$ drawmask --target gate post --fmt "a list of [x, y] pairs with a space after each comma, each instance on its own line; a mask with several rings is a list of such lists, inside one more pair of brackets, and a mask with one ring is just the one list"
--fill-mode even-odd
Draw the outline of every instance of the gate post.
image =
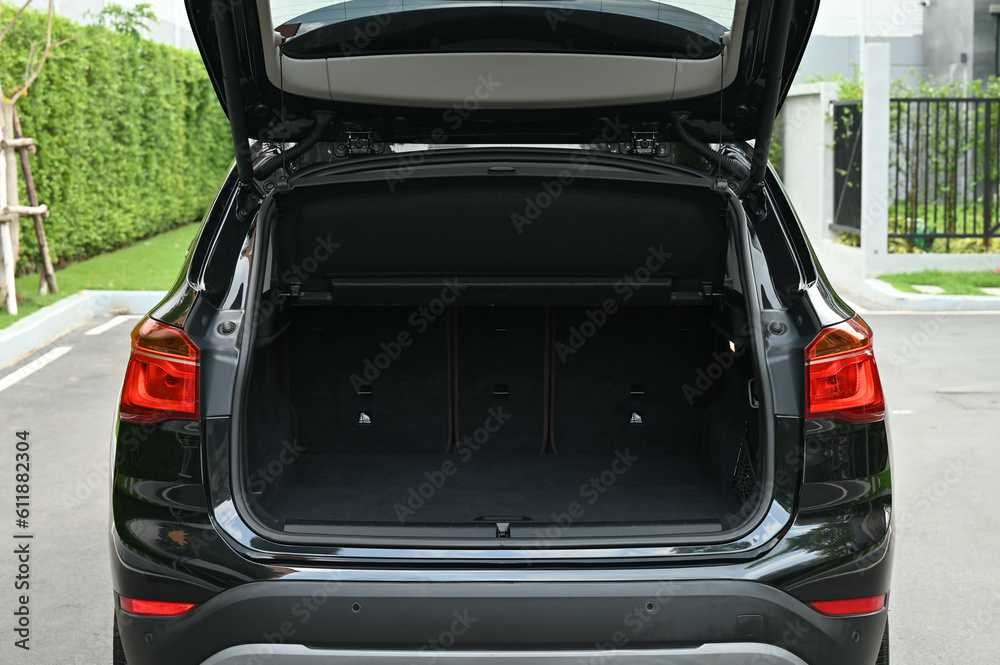
[[864, 259], [865, 277], [877, 276], [883, 268], [888, 250], [889, 182], [890, 102], [890, 45], [885, 42], [865, 45], [863, 66], [864, 80], [862, 123], [861, 248]]
[[829, 227], [834, 221], [834, 128], [829, 104], [836, 98], [836, 84], [828, 82], [793, 85], [789, 91], [781, 112], [784, 169], [781, 178], [786, 191], [812, 243], [817, 246], [837, 236]]

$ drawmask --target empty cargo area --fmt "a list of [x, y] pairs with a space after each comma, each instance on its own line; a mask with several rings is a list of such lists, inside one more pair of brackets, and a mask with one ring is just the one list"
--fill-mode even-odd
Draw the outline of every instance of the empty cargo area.
[[532, 526], [557, 522], [567, 514], [580, 524], [684, 522], [709, 530], [719, 530], [719, 517], [733, 509], [732, 502], [714, 485], [704, 459], [699, 455], [640, 453], [626, 449], [606, 454], [555, 455], [551, 454], [474, 456], [452, 459], [442, 454], [365, 455], [348, 453], [341, 455], [308, 454], [281, 491], [263, 496], [263, 508], [276, 518], [289, 521], [289, 526], [325, 523], [380, 524], [465, 524], [505, 522]]
[[667, 205], [640, 186], [624, 204], [630, 217], [604, 215], [596, 192], [586, 188], [555, 201], [547, 215], [520, 235], [509, 214], [539, 183], [504, 181], [484, 188], [478, 180], [450, 192], [447, 207], [435, 202], [432, 182], [354, 207], [358, 187], [336, 209], [298, 204], [274, 228], [243, 403], [239, 441], [244, 497], [259, 522], [287, 533], [385, 532], [403, 527], [510, 537], [537, 537], [539, 528], [558, 523], [560, 538], [585, 529], [670, 527], [697, 533], [723, 532], [754, 501], [762, 454], [749, 339], [738, 336], [745, 318], [742, 299], [727, 268], [728, 235], [717, 195], [697, 192]]
[[574, 514], [574, 524], [685, 522], [706, 530], [721, 530], [722, 520], [746, 500], [736, 472], [740, 455], [756, 454], [756, 414], [748, 398], [749, 369], [712, 327], [702, 307], [625, 308], [606, 318], [599, 329], [591, 320], [596, 310], [579, 307], [451, 307], [421, 332], [410, 325], [408, 308], [360, 307], [305, 307], [292, 310], [296, 318], [273, 342], [259, 351], [249, 396], [247, 436], [249, 486], [262, 513], [288, 531], [309, 524], [472, 524], [476, 522], [548, 523], [565, 514]]

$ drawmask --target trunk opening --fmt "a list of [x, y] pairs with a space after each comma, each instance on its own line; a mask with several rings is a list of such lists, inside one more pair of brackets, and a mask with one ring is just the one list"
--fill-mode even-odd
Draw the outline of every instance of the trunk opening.
[[742, 525], [761, 499], [758, 479], [762, 477], [761, 414], [756, 402], [754, 366], [721, 199], [710, 191], [660, 187], [614, 182], [623, 211], [609, 212], [600, 181], [562, 197], [523, 235], [509, 213], [524, 205], [525, 192], [544, 191], [544, 182], [482, 184], [482, 177], [459, 188], [431, 180], [389, 197], [365, 197], [365, 183], [351, 185], [351, 194], [315, 188], [285, 194], [299, 198], [284, 214], [279, 200], [245, 396], [239, 457], [243, 474], [238, 486], [256, 521], [284, 534], [464, 537], [550, 545], [565, 537], [720, 533]]

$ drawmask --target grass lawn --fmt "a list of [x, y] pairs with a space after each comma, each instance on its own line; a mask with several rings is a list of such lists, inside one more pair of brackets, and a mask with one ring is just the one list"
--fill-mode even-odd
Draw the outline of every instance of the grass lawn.
[[878, 277], [902, 292], [919, 293], [912, 285], [928, 285], [942, 287], [947, 295], [987, 295], [978, 287], [1000, 287], [1000, 273], [987, 270], [964, 272], [946, 272], [934, 270], [928, 270], [919, 272], [884, 275]]
[[45, 306], [84, 289], [99, 290], [166, 290], [172, 285], [181, 267], [186, 252], [200, 224], [193, 223], [139, 242], [134, 245], [112, 252], [99, 255], [57, 271], [59, 294], [38, 295], [39, 278], [37, 274], [16, 278], [16, 290], [18, 302], [18, 316], [14, 317], [8, 314], [5, 307], [0, 302], [0, 328], [4, 328]]

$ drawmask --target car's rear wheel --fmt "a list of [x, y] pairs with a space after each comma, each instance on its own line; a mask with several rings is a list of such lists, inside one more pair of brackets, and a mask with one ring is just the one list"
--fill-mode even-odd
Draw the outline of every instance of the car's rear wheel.
[[113, 665], [127, 665], [127, 660], [123, 648], [118, 627], [117, 618], [115, 618], [113, 625]]
[[879, 653], [875, 665], [889, 665], [890, 662], [889, 625], [887, 621], [885, 628]]

